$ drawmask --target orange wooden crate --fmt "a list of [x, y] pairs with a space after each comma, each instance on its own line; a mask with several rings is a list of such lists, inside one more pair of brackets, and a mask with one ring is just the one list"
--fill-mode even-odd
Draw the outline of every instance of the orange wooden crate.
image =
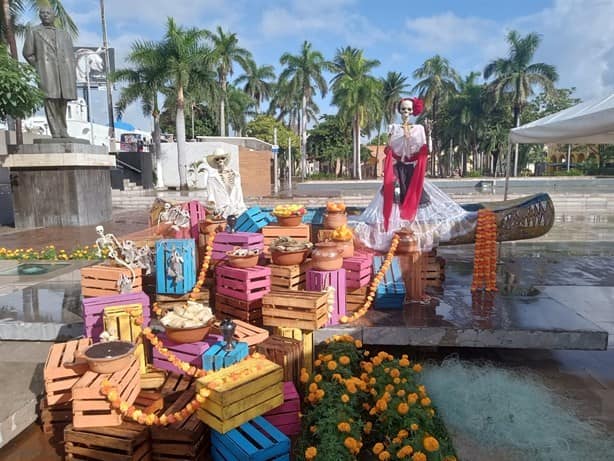
[[269, 224], [262, 228], [262, 233], [264, 237], [264, 252], [265, 256], [270, 257], [270, 253], [269, 246], [271, 242], [280, 237], [289, 237], [302, 242], [310, 242], [310, 226], [304, 223], [297, 226], [282, 226], [271, 224]]
[[67, 426], [64, 433], [66, 460], [115, 461], [143, 461], [151, 459], [151, 447], [148, 427], [132, 422], [126, 421], [115, 427], [103, 427], [77, 428], [72, 425]]
[[306, 272], [311, 268], [311, 261], [309, 260], [299, 265], [284, 266], [271, 264], [268, 266], [271, 270], [271, 291], [275, 291], [279, 289], [304, 290], [306, 281]]
[[50, 347], [43, 371], [47, 405], [52, 406], [67, 403], [72, 400], [71, 390], [85, 372], [89, 369], [86, 362], [74, 367], [66, 367], [64, 363], [70, 363], [74, 361], [74, 354], [76, 350], [83, 351], [89, 347], [92, 343], [90, 337], [78, 340], [74, 340], [63, 343], [54, 344]]
[[[81, 269], [81, 285], [83, 297], [93, 297], [119, 294], [118, 280], [122, 274], [131, 277], [131, 271], [127, 268], [100, 264], [87, 267]], [[138, 292], [142, 291], [142, 269], [138, 268], [134, 270], [136, 277], [130, 292]]]
[[112, 408], [111, 404], [101, 392], [102, 382], [108, 380], [116, 385], [121, 400], [131, 404], [135, 401], [140, 391], [140, 368], [138, 358], [134, 357], [126, 369], [110, 374], [100, 374], [88, 370], [73, 387], [73, 427], [78, 428], [101, 426], [119, 426], [122, 422], [122, 417], [118, 410]]
[[291, 290], [279, 290], [265, 295], [263, 299], [263, 322], [265, 326], [280, 327], [288, 327], [299, 328], [305, 330], [315, 330], [325, 325], [328, 320], [328, 294], [324, 292], [301, 291], [299, 292]]
[[366, 300], [368, 291], [368, 286], [355, 289], [350, 289], [346, 291], [346, 315], [349, 315], [355, 312], [363, 306]]
[[437, 255], [437, 251], [435, 249], [428, 253], [426, 262], [423, 266], [422, 274], [422, 278], [427, 287], [441, 287], [445, 278], [445, 259]]
[[[210, 449], [210, 429], [194, 413], [187, 419], [165, 426], [151, 426], [152, 460], [197, 460], [206, 459]], [[195, 397], [193, 386], [183, 392], [175, 399], [171, 399], [162, 413], [168, 415], [180, 410]]]
[[57, 442], [63, 440], [63, 432], [65, 427], [72, 422], [72, 403], [69, 402], [53, 406], [49, 406], [46, 398], [40, 399], [39, 408], [39, 412], [42, 429], [45, 434], [51, 434]]
[[256, 346], [257, 351], [265, 355], [268, 359], [282, 367], [284, 372], [282, 381], [293, 381], [295, 385], [299, 385], [300, 371], [303, 365], [302, 341], [295, 339], [276, 335], [272, 335], [265, 341]]
[[[250, 347], [260, 343], [268, 338], [269, 334], [267, 330], [240, 320], [234, 319], [233, 321], [236, 326], [235, 332], [233, 338], [238, 342], [246, 342]], [[212, 334], [221, 334], [219, 328], [219, 324], [216, 324], [212, 330]]]
[[262, 326], [262, 300], [258, 299], [251, 301], [245, 301], [236, 299], [230, 296], [219, 294], [216, 294], [215, 312], [218, 318], [229, 317], [233, 319], [237, 319], [258, 326]]

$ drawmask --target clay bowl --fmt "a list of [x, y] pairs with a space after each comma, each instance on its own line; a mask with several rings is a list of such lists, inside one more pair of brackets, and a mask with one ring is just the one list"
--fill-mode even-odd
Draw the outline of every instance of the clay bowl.
[[208, 323], [202, 326], [190, 328], [175, 328], [165, 327], [165, 334], [168, 339], [173, 342], [182, 344], [193, 343], [201, 341], [208, 335], [215, 320], [213, 317]]
[[288, 266], [291, 265], [297, 265], [303, 263], [306, 259], [309, 253], [310, 249], [302, 249], [304, 250], [292, 251], [285, 251], [271, 250], [271, 255], [272, 263], [276, 265]]
[[231, 255], [232, 251], [226, 252], [227, 258], [226, 260], [229, 265], [236, 268], [250, 268], [256, 266], [258, 263], [259, 258], [259, 254], [252, 254], [244, 256]]
[[276, 217], [277, 221], [280, 226], [289, 227], [293, 227], [298, 226], [301, 224], [302, 220], [302, 216], [289, 216], [283, 217], [275, 215], [274, 216]]
[[130, 364], [133, 357], [134, 347], [132, 343], [124, 341], [110, 341], [95, 344], [91, 346], [82, 353], [79, 351], [74, 352], [77, 360], [86, 360], [91, 371], [107, 374], [116, 372], [127, 368]]

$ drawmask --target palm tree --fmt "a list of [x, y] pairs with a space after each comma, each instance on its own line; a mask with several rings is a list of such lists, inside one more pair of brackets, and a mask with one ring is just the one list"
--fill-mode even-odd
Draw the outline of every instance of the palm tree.
[[256, 103], [254, 99], [243, 91], [231, 85], [228, 88], [228, 118], [230, 125], [235, 133], [235, 135], [242, 136], [244, 133], [247, 126], [247, 116], [257, 115], [254, 110]]
[[166, 32], [160, 47], [161, 60], [165, 63], [164, 75], [168, 80], [170, 85], [174, 87], [176, 103], [176, 130], [180, 184], [180, 190], [188, 190], [187, 171], [185, 123], [185, 93], [191, 84], [192, 79], [198, 83], [198, 74], [207, 69], [207, 65], [211, 62], [211, 52], [200, 44], [205, 35], [204, 31], [194, 28], [186, 29], [177, 25], [173, 18], [168, 18]]
[[247, 62], [245, 73], [235, 80], [235, 85], [239, 85], [244, 84], [243, 90], [248, 95], [254, 99], [256, 103], [256, 114], [260, 113], [260, 104], [271, 97], [273, 89], [273, 85], [272, 80], [276, 79], [273, 66], [269, 65], [258, 66], [254, 60], [250, 59]]
[[239, 47], [236, 33], [225, 33], [219, 25], [215, 34], [209, 31], [204, 31], [206, 36], [213, 43], [213, 57], [218, 75], [218, 82], [221, 90], [220, 103], [220, 136], [226, 136], [226, 126], [225, 105], [227, 101], [227, 93], [228, 77], [233, 75], [233, 63], [238, 62], [244, 70], [248, 68], [248, 63], [252, 58], [251, 53], [246, 49]]
[[[393, 122], [397, 111], [397, 105], [399, 101], [406, 93], [405, 89], [406, 89], [408, 85], [407, 81], [408, 77], [399, 72], [393, 71], [389, 71], [385, 77], [381, 79], [382, 90], [381, 99], [382, 111], [383, 115], [378, 126], [378, 139], [380, 139], [382, 125], [388, 125]], [[379, 141], [376, 150], [376, 156], [379, 156]]]
[[[451, 66], [448, 60], [438, 55], [436, 55], [426, 60], [418, 69], [413, 72], [413, 77], [421, 80], [413, 87], [412, 91], [417, 92], [419, 96], [424, 100], [425, 106], [425, 116], [430, 115], [430, 123], [426, 122], [428, 135], [432, 140], [433, 149], [437, 155], [442, 147], [438, 136], [433, 136], [433, 133], [437, 134], [439, 118], [438, 117], [441, 104], [446, 101], [448, 97], [456, 93], [456, 87], [459, 80], [458, 74]], [[431, 157], [435, 162], [436, 155]], [[433, 165], [430, 171], [434, 171]]]
[[332, 67], [336, 74], [331, 81], [333, 94], [333, 104], [339, 108], [339, 114], [347, 120], [352, 120], [353, 150], [353, 177], [362, 180], [360, 148], [360, 137], [361, 129], [367, 125], [373, 120], [382, 120], [377, 109], [374, 114], [372, 110], [381, 106], [381, 82], [369, 74], [373, 69], [381, 63], [377, 60], [370, 60], [365, 58], [362, 50], [350, 47], [338, 49], [333, 62]]
[[[531, 63], [540, 42], [540, 36], [535, 33], [530, 33], [522, 38], [517, 31], [510, 31], [506, 39], [510, 46], [508, 58], [498, 58], [491, 62], [485, 67], [484, 74], [485, 80], [494, 77], [491, 87], [497, 100], [505, 93], [509, 93], [513, 101], [514, 126], [519, 126], [522, 112], [528, 99], [533, 93], [533, 86], [541, 87], [546, 94], [551, 94], [554, 90], [554, 84], [558, 79], [558, 74], [554, 66], [543, 63]], [[518, 156], [518, 145], [515, 146], [514, 175], [517, 176]]]
[[322, 72], [329, 67], [322, 54], [318, 51], [312, 49], [312, 44], [305, 40], [298, 55], [293, 55], [287, 52], [282, 55], [280, 59], [280, 64], [286, 66], [280, 75], [280, 81], [288, 85], [285, 89], [292, 89], [295, 95], [300, 93], [301, 97], [301, 108], [300, 117], [299, 134], [301, 141], [301, 171], [303, 178], [306, 170], [306, 144], [307, 138], [306, 134], [307, 114], [308, 103], [312, 100], [317, 88], [323, 98], [326, 95], [328, 88]]

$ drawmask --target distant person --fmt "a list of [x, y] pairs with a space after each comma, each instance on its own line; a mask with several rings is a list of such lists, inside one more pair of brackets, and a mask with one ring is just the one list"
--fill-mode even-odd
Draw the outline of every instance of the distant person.
[[73, 43], [71, 37], [66, 31], [54, 27], [55, 13], [49, 6], [40, 7], [39, 16], [42, 24], [27, 30], [23, 51], [23, 55], [27, 62], [35, 68], [40, 78], [39, 86], [45, 95], [44, 107], [52, 138], [70, 138], [67, 128], [66, 114], [68, 101], [77, 100], [76, 79], [76, 64], [73, 51]]

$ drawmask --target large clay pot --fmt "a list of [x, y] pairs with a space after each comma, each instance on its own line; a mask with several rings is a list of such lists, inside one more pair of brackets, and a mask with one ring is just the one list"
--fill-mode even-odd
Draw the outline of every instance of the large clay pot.
[[309, 249], [305, 249], [296, 251], [280, 251], [272, 249], [271, 254], [272, 263], [276, 265], [287, 266], [293, 265], [297, 265], [303, 263], [306, 259], [309, 253]]
[[320, 242], [315, 245], [315, 249], [312, 252], [312, 268], [316, 270], [329, 271], [340, 269], [343, 265], [343, 258], [342, 256], [343, 250], [339, 248], [336, 242]]
[[244, 256], [233, 255], [231, 250], [226, 252], [227, 257], [226, 260], [229, 265], [236, 268], [249, 268], [253, 267], [257, 265], [259, 260], [259, 254], [252, 254]]
[[209, 334], [210, 330], [216, 318], [212, 318], [208, 323], [202, 326], [190, 328], [177, 328], [165, 327], [165, 334], [168, 339], [173, 342], [183, 344], [198, 342], [203, 340]]
[[90, 370], [99, 373], [113, 373], [128, 368], [132, 360], [134, 351], [134, 345], [126, 341], [111, 341], [94, 344], [83, 352], [79, 351], [75, 351], [75, 355], [76, 363], [87, 361]]
[[337, 245], [339, 249], [343, 250], [342, 257], [343, 258], [349, 258], [354, 256], [354, 245], [353, 240], [349, 239], [351, 240], [334, 240], [334, 241]]
[[347, 224], [348, 220], [346, 212], [334, 212], [328, 211], [324, 214], [323, 223], [323, 227], [327, 229], [335, 229], [342, 226]]
[[199, 221], [200, 232], [206, 234], [210, 234], [214, 232], [221, 232], [225, 230], [226, 224], [226, 220], [223, 219], [219, 220], [213, 220], [207, 219], [203, 221]]
[[399, 236], [399, 242], [396, 250], [396, 254], [406, 254], [413, 253], [419, 251], [418, 242], [413, 233], [405, 228], [400, 230], [395, 233]]
[[285, 217], [274, 215], [276, 217], [277, 221], [280, 226], [289, 227], [295, 227], [300, 225], [302, 221], [302, 216], [285, 216]]

